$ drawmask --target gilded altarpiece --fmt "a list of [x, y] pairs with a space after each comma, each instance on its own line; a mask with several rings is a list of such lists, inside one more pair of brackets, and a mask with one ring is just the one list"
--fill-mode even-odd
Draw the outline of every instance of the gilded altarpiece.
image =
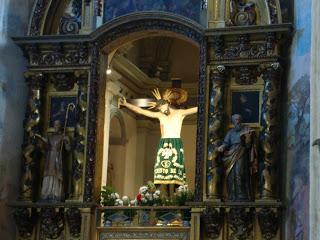
[[[198, 46], [200, 51], [200, 64], [198, 86], [198, 108], [197, 147], [194, 202], [189, 203], [191, 215], [191, 226], [175, 230], [162, 228], [145, 231], [141, 228], [132, 230], [138, 239], [215, 239], [224, 240], [267, 239], [280, 239], [283, 203], [281, 202], [279, 184], [282, 180], [279, 172], [282, 162], [280, 158], [281, 130], [282, 53], [281, 48], [291, 25], [281, 23], [281, 14], [279, 2], [275, 0], [255, 1], [227, 1], [227, 6], [214, 1], [208, 1], [208, 29], [190, 20], [172, 14], [147, 12], [125, 16], [104, 25], [93, 32], [92, 20], [101, 16], [101, 1], [86, 1], [81, 2], [82, 7], [80, 12], [79, 2], [75, 1], [78, 10], [67, 14], [60, 14], [63, 21], [53, 24], [45, 23], [52, 1], [36, 1], [30, 24], [29, 37], [14, 38], [15, 42], [21, 47], [28, 61], [28, 70], [25, 75], [29, 90], [26, 115], [24, 123], [24, 142], [22, 148], [22, 159], [21, 192], [18, 200], [9, 206], [13, 207], [17, 228], [17, 239], [133, 239], [127, 229], [113, 229], [100, 226], [102, 219], [95, 219], [99, 210], [99, 174], [97, 170], [99, 166], [98, 139], [101, 129], [99, 119], [99, 110], [104, 105], [103, 93], [105, 86], [103, 80], [105, 68], [101, 64], [115, 42], [122, 42], [127, 36], [144, 33], [166, 34], [170, 33], [189, 40]], [[225, 176], [218, 148], [231, 125], [230, 116], [234, 113], [242, 113], [246, 125], [254, 129], [257, 140], [257, 160], [250, 168], [250, 199], [246, 201], [228, 201], [225, 192]], [[72, 150], [68, 154], [65, 182], [65, 200], [56, 203], [42, 201], [39, 197], [41, 177], [38, 173], [43, 166], [44, 153], [40, 151], [35, 135], [47, 136], [52, 130], [52, 125], [55, 120], [65, 119], [67, 114], [69, 120], [66, 124], [66, 134], [72, 141]], [[61, 33], [57, 36], [40, 36], [45, 33], [52, 34]], [[68, 105], [73, 106], [69, 116], [66, 110]], [[92, 31], [91, 35], [76, 35], [78, 34]], [[71, 24], [74, 28], [66, 28]], [[219, 26], [224, 28], [213, 28]]]
[[[208, 117], [206, 123], [207, 131], [206, 155], [204, 189], [204, 202], [207, 206], [203, 214], [203, 223], [207, 239], [280, 239], [280, 229], [279, 224], [281, 220], [282, 206], [279, 194], [281, 190], [278, 182], [281, 177], [278, 172], [281, 162], [279, 155], [281, 140], [280, 131], [281, 104], [282, 68], [279, 60], [280, 54], [279, 49], [282, 37], [286, 30], [279, 30], [279, 32], [251, 33], [244, 30], [239, 34], [231, 35], [217, 34], [212, 31], [209, 37], [209, 64], [207, 68], [207, 105]], [[244, 124], [254, 130], [256, 141], [255, 161], [251, 163], [248, 169], [250, 176], [249, 186], [250, 190], [250, 198], [246, 200], [229, 201], [226, 195], [226, 178], [223, 166], [222, 156], [218, 149], [222, 142], [226, 132], [233, 127], [231, 120], [232, 114], [240, 114]]]

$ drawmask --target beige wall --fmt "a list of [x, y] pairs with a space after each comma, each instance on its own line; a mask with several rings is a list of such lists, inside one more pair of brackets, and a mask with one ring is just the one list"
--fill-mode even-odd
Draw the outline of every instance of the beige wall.
[[185, 160], [186, 173], [187, 181], [189, 188], [194, 190], [195, 169], [196, 155], [196, 132], [197, 128], [196, 124], [184, 124], [182, 128], [181, 136], [183, 143], [184, 146]]
[[137, 134], [136, 119], [131, 115], [123, 111], [122, 110], [125, 123], [126, 130], [127, 136], [127, 142], [125, 146], [125, 164], [123, 167], [125, 171], [123, 176], [119, 175], [118, 177], [124, 179], [124, 185], [123, 189], [125, 195], [134, 196], [136, 192], [135, 180], [135, 170], [134, 172], [136, 161], [136, 154]]
[[124, 178], [122, 177], [120, 178], [119, 176], [124, 176], [125, 168], [124, 170], [125, 162], [125, 146], [119, 145], [110, 145], [109, 150], [109, 159], [108, 168], [112, 167], [112, 171], [108, 171], [107, 173], [107, 177], [109, 178], [108, 174], [111, 174], [110, 178], [112, 179], [111, 183], [114, 188], [118, 193], [122, 195], [124, 192], [123, 193], [124, 187]]

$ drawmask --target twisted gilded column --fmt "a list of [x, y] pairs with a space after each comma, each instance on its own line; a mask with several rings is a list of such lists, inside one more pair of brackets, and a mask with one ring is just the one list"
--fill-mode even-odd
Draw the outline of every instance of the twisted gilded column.
[[78, 91], [76, 113], [76, 121], [74, 137], [73, 159], [72, 168], [72, 192], [71, 196], [72, 200], [80, 200], [83, 192], [83, 168], [85, 160], [86, 128], [87, 105], [88, 91], [87, 82], [88, 84], [88, 72], [84, 71], [76, 71], [75, 73], [76, 79], [77, 77]]
[[26, 72], [25, 75], [29, 88], [29, 93], [28, 102], [24, 124], [24, 139], [22, 149], [22, 165], [21, 182], [21, 186], [20, 199], [26, 201], [31, 201], [33, 197], [33, 189], [34, 175], [33, 171], [34, 161], [34, 150], [35, 152], [37, 142], [34, 136], [40, 133], [40, 126], [39, 126], [41, 118], [40, 114], [41, 108], [41, 100], [43, 77], [43, 73], [30, 72]]
[[208, 121], [208, 137], [207, 160], [207, 194], [208, 198], [213, 199], [220, 199], [221, 195], [221, 173], [219, 163], [219, 153], [217, 149], [221, 142], [222, 138], [224, 111], [223, 113], [224, 105], [223, 107], [224, 97], [224, 87], [226, 79], [225, 67], [221, 65], [213, 66], [210, 70], [209, 79], [210, 83], [210, 87]]
[[262, 129], [260, 137], [262, 146], [263, 165], [261, 171], [261, 199], [275, 199], [277, 196], [277, 170], [279, 167], [280, 153], [279, 149], [280, 145], [280, 97], [280, 76], [281, 72], [280, 68], [280, 64], [276, 62], [262, 66], [263, 71], [262, 73], [262, 77], [264, 81], [263, 100], [261, 114], [261, 121]]

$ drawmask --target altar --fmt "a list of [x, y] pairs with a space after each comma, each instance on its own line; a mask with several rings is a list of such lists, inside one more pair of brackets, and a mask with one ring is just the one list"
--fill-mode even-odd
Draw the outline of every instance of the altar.
[[[213, 0], [201, 5], [202, 13], [207, 12], [206, 24], [200, 23], [200, 15], [192, 10], [190, 6], [176, 3], [183, 11], [166, 5], [159, 10], [157, 4], [147, 6], [155, 11], [138, 11], [129, 14], [131, 5], [124, 7], [126, 14], [122, 14], [105, 1], [105, 8], [93, 1], [82, 1], [80, 5], [71, 5], [46, 1], [36, 1], [28, 36], [14, 38], [14, 42], [23, 50], [28, 61], [28, 69], [25, 74], [29, 92], [24, 127], [24, 142], [22, 148], [22, 170], [19, 199], [9, 204], [13, 211], [17, 228], [16, 239], [68, 239], [72, 240], [151, 239], [194, 240], [281, 239], [281, 222], [284, 205], [280, 190], [282, 160], [280, 151], [281, 123], [280, 97], [282, 93], [282, 74], [284, 66], [280, 62], [284, 40], [288, 38], [291, 25], [282, 22], [280, 5], [258, 1], [230, 1], [230, 7]], [[148, 102], [149, 106], [139, 103], [142, 99]], [[54, 16], [61, 16], [61, 21], [54, 20]], [[69, 24], [77, 27], [71, 32]], [[69, 10], [78, 7], [78, 12]]]

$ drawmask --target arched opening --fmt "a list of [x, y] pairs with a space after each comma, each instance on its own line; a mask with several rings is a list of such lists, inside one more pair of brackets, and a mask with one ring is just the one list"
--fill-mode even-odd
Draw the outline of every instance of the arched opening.
[[[199, 71], [200, 49], [197, 43], [180, 35], [166, 31], [149, 31], [135, 33], [117, 40], [103, 48], [106, 58], [103, 73], [108, 69], [112, 72], [104, 77], [106, 82], [105, 105], [106, 116], [103, 125], [110, 127], [110, 133], [117, 131], [115, 125], [114, 118], [108, 118], [109, 112], [117, 107], [117, 98], [122, 97], [132, 99], [153, 98], [151, 91], [155, 88], [159, 88], [161, 92], [168, 88], [172, 87], [172, 80], [180, 80], [182, 88], [188, 92], [188, 101], [182, 108], [197, 106]], [[127, 109], [122, 108], [120, 111], [126, 126], [127, 139], [123, 145], [115, 147], [112, 143], [112, 137], [104, 133], [104, 142], [102, 176], [101, 185], [111, 183], [110, 168], [116, 158], [114, 153], [118, 150], [118, 158], [125, 159], [121, 171], [116, 171], [118, 176], [122, 182], [120, 187], [113, 186], [119, 193], [133, 197], [141, 186], [149, 180], [153, 181], [153, 172], [158, 143], [161, 136], [160, 132], [159, 121], [136, 114]], [[196, 158], [197, 114], [185, 118], [182, 127], [181, 138], [184, 145], [187, 182], [190, 188], [194, 190]], [[106, 162], [109, 163], [106, 169]], [[119, 172], [123, 172], [120, 177]]]
[[117, 114], [112, 114], [110, 122], [109, 141], [108, 163], [107, 172], [107, 181], [106, 186], [113, 186], [120, 193], [118, 194], [123, 194], [124, 183], [124, 179], [118, 176], [124, 176], [124, 170], [123, 166], [125, 165], [125, 143], [126, 139], [125, 132], [125, 127], [123, 119], [121, 114], [118, 111]]

